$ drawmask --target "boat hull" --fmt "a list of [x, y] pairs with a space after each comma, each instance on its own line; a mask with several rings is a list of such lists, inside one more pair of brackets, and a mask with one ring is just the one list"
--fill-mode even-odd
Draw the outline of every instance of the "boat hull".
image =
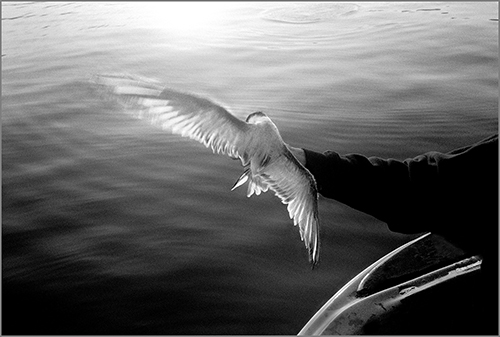
[[299, 333], [299, 335], [406, 334], [483, 334], [481, 322], [488, 316], [483, 307], [484, 300], [487, 295], [482, 288], [481, 257], [476, 255], [471, 256], [436, 235], [427, 233], [388, 254], [364, 270], [341, 289], [315, 314]]

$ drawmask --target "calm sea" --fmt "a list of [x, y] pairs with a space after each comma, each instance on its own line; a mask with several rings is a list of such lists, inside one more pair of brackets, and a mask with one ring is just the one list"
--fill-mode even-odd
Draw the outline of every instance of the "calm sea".
[[287, 143], [321, 152], [327, 150], [403, 159], [433, 150], [448, 151], [480, 140], [498, 131], [498, 2], [388, 3], [303, 3], [271, 2], [197, 3], [75, 2], [36, 3], [2, 2], [2, 211], [3, 333], [37, 334], [296, 334], [321, 305], [352, 277], [380, 257], [414, 237], [390, 232], [384, 223], [325, 197], [318, 202], [322, 229], [321, 264], [311, 271], [305, 249], [281, 202], [270, 193], [247, 199], [244, 188], [229, 191], [242, 170], [239, 162], [209, 152], [200, 144], [165, 132], [121, 113], [119, 107], [99, 97], [87, 80], [95, 73], [125, 73], [157, 79], [174, 89], [195, 93], [218, 101], [240, 118], [258, 110], [266, 112], [276, 123]]

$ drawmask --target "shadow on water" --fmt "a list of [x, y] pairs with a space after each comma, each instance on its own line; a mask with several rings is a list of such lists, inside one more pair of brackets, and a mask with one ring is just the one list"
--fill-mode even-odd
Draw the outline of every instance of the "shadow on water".
[[478, 140], [498, 130], [498, 23], [492, 21], [491, 5], [445, 4], [308, 4], [246, 3], [210, 12], [206, 26], [172, 28], [165, 23], [163, 12], [147, 12], [169, 4], [136, 7], [134, 3], [2, 3], [2, 321], [4, 334], [296, 334], [318, 308], [348, 280], [379, 257], [412, 238], [389, 232], [383, 223], [329, 199], [320, 198], [319, 212], [322, 223], [322, 247], [320, 267], [311, 271], [297, 228], [292, 226], [284, 206], [270, 193], [248, 199], [244, 189], [229, 190], [242, 171], [239, 162], [210, 153], [201, 145], [163, 132], [122, 114], [118, 107], [97, 97], [86, 81], [94, 73], [125, 72], [155, 78], [175, 89], [206, 95], [222, 103], [241, 119], [257, 109], [267, 112], [278, 126], [287, 143], [319, 151], [330, 150], [402, 159], [431, 150], [446, 151]]

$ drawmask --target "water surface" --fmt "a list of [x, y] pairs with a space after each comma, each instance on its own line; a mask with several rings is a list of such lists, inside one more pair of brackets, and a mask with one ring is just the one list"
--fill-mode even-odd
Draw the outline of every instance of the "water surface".
[[[41, 334], [293, 334], [348, 280], [381, 256], [414, 237], [390, 232], [384, 223], [332, 200], [320, 198], [319, 209], [322, 226], [321, 265], [312, 272], [307, 261], [307, 253], [281, 202], [270, 193], [247, 199], [244, 189], [229, 192], [242, 169], [237, 161], [210, 153], [200, 144], [164, 132], [121, 113], [119, 107], [100, 98], [87, 81], [93, 73], [128, 73], [157, 79], [172, 88], [210, 97], [241, 118], [258, 109], [272, 117], [288, 144], [318, 151], [328, 150], [402, 159], [432, 150], [447, 151], [478, 141], [498, 131], [498, 7], [496, 3], [276, 3], [86, 3], [37, 3], [2, 2], [2, 250], [4, 333]], [[15, 325], [20, 317], [30, 324]]]

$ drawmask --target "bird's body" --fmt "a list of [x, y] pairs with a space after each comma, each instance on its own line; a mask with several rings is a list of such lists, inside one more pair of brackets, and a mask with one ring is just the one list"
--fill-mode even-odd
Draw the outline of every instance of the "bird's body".
[[238, 158], [246, 169], [234, 185], [233, 189], [248, 181], [247, 196], [257, 195], [270, 189], [287, 205], [290, 217], [299, 226], [301, 237], [309, 251], [310, 260], [313, 266], [319, 261], [319, 223], [317, 207], [318, 192], [314, 178], [308, 170], [295, 158], [282, 138], [276, 125], [263, 112], [256, 112], [249, 115], [245, 121], [240, 120], [220, 106], [206, 99], [168, 89], [156, 82], [141, 78], [119, 75], [102, 75], [94, 77], [93, 81], [119, 101], [129, 111], [139, 118], [148, 120], [152, 124], [169, 130], [176, 134], [196, 140], [211, 148], [214, 152], [226, 154], [233, 158]]

